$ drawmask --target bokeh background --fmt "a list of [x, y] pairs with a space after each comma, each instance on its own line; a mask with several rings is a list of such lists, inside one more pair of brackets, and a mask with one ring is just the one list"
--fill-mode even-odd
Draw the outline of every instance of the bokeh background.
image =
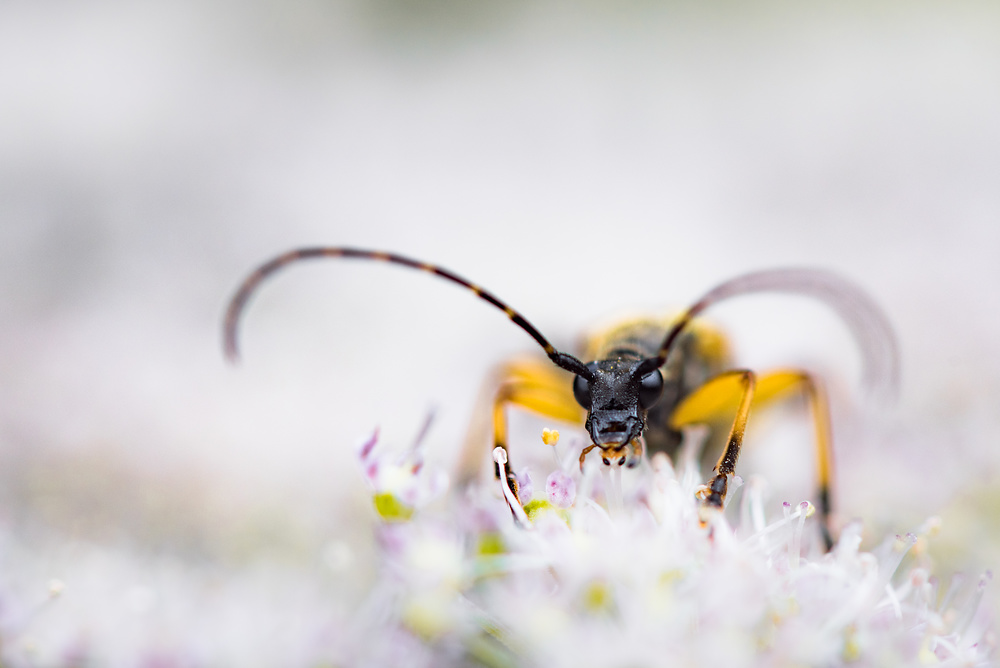
[[[859, 383], [859, 358], [845, 329], [824, 308], [800, 299], [753, 297], [714, 310], [747, 365], [802, 364], [828, 377], [837, 419], [842, 514], [865, 517], [876, 531], [908, 531], [936, 512], [945, 518], [937, 547], [943, 570], [995, 568], [998, 555], [1000, 385], [1000, 6], [995, 2], [504, 2], [444, 0], [257, 0], [253, 2], [0, 2], [0, 517], [4, 602], [0, 616], [8, 653], [128, 662], [127, 657], [229, 657], [246, 666], [309, 661], [313, 641], [365, 591], [372, 516], [353, 450], [377, 425], [385, 443], [407, 445], [433, 409], [429, 456], [446, 468], [455, 459], [490, 367], [535, 345], [500, 314], [446, 284], [405, 270], [348, 262], [297, 267], [263, 289], [244, 320], [242, 365], [229, 368], [219, 350], [223, 305], [245, 272], [280, 250], [314, 244], [371, 246], [442, 264], [497, 292], [562, 347], [571, 347], [587, 326], [624, 310], [677, 308], [723, 279], [747, 270], [788, 265], [832, 268], [868, 289], [897, 328], [902, 362], [901, 394], [896, 405], [870, 403]], [[767, 455], [768, 428], [809, 434], [800, 407], [761, 418], [747, 467], [772, 477], [808, 492], [809, 460]], [[63, 596], [45, 604], [50, 579]]]

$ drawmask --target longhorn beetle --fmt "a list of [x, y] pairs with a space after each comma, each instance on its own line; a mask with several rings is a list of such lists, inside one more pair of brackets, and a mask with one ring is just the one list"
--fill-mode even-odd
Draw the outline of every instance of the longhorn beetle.
[[[231, 362], [238, 359], [238, 322], [247, 302], [263, 280], [291, 263], [314, 258], [347, 258], [382, 261], [428, 272], [464, 287], [503, 312], [542, 348], [553, 366], [570, 373], [563, 373], [540, 361], [509, 364], [494, 401], [494, 444], [506, 450], [505, 405], [513, 403], [555, 418], [583, 421], [592, 442], [580, 454], [581, 468], [588, 453], [599, 449], [605, 465], [636, 466], [645, 449], [674, 454], [680, 441], [680, 430], [691, 424], [729, 422], [729, 435], [711, 478], [699, 493], [705, 507], [721, 508], [727, 493], [728, 476], [734, 474], [751, 406], [766, 403], [797, 389], [806, 395], [815, 427], [818, 504], [826, 546], [832, 546], [830, 522], [833, 467], [828, 406], [817, 381], [808, 372], [787, 369], [759, 376], [749, 369], [729, 369], [723, 336], [694, 319], [709, 306], [738, 295], [774, 291], [810, 296], [831, 306], [850, 327], [862, 351], [867, 381], [896, 386], [897, 357], [892, 329], [874, 302], [856, 286], [830, 272], [807, 269], [780, 269], [744, 274], [714, 287], [675, 318], [667, 320], [650, 318], [626, 321], [591, 339], [584, 361], [553, 346], [526, 318], [488, 291], [446, 269], [389, 252], [340, 247], [313, 247], [293, 250], [269, 260], [246, 277], [228, 304], [224, 324], [224, 351]], [[516, 480], [508, 473], [509, 481], [517, 498]]]

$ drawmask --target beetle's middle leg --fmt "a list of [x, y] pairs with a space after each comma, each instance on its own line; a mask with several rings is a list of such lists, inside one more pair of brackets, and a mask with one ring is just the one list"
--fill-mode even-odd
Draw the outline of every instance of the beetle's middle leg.
[[832, 511], [831, 492], [834, 476], [831, 427], [829, 412], [829, 404], [820, 384], [811, 374], [801, 370], [790, 369], [771, 372], [761, 377], [755, 397], [755, 402], [758, 406], [795, 396], [800, 390], [807, 400], [814, 428], [817, 496], [823, 541], [828, 551], [833, 548]]

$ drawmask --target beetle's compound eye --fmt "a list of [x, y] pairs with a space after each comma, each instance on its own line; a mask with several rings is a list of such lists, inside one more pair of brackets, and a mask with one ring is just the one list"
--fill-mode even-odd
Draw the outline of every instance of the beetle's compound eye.
[[663, 378], [659, 370], [655, 370], [641, 379], [638, 393], [639, 403], [641, 407], [645, 409], [651, 407], [660, 398], [663, 388]]
[[574, 380], [573, 389], [574, 396], [579, 404], [584, 408], [589, 410], [591, 407], [591, 401], [590, 382], [581, 375], [577, 375]]
[[[574, 396], [579, 404], [584, 408], [590, 411], [592, 404], [592, 399], [590, 381], [586, 375], [579, 374], [574, 378], [573, 389]], [[595, 360], [585, 365], [591, 379], [597, 375], [598, 364]]]

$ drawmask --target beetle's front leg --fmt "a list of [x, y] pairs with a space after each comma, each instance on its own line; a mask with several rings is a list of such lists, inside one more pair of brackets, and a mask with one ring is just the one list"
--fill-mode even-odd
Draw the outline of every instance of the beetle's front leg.
[[716, 465], [713, 478], [699, 490], [699, 495], [705, 507], [722, 509], [728, 489], [728, 476], [734, 474], [739, 456], [756, 385], [756, 375], [750, 370], [734, 370], [716, 377], [691, 394], [679, 407], [672, 418], [672, 426], [681, 427], [703, 421], [703, 416], [713, 414], [731, 395], [736, 384], [739, 402], [726, 447]]
[[[512, 404], [551, 419], [577, 424], [583, 424], [584, 412], [572, 395], [572, 375], [553, 366], [549, 361], [535, 358], [517, 358], [506, 363], [497, 370], [496, 391], [484, 397], [484, 401], [492, 400], [492, 414], [493, 448], [502, 448], [507, 455], [508, 432], [507, 427], [507, 408]], [[470, 482], [479, 473], [482, 460], [482, 433], [477, 431], [469, 437], [459, 468], [459, 478]], [[507, 479], [518, 502], [527, 502], [531, 499], [521, 499], [512, 467], [508, 458]], [[500, 467], [494, 463], [494, 475], [501, 476]]]

